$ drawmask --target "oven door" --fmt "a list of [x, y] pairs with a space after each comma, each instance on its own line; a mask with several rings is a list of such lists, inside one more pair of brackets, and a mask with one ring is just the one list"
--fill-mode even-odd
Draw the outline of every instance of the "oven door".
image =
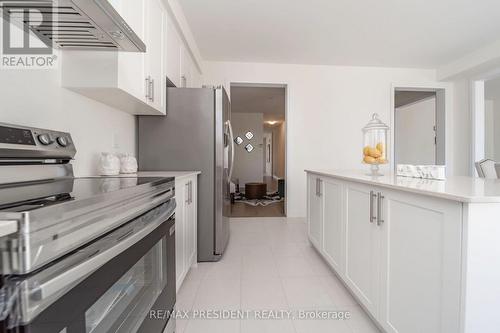
[[168, 322], [171, 332], [175, 323], [148, 317], [150, 310], [172, 311], [175, 303], [175, 200], [172, 199], [47, 268], [27, 277], [19, 278], [9, 277], [0, 294], [3, 299], [3, 332], [48, 333], [104, 333], [119, 332], [162, 333]]

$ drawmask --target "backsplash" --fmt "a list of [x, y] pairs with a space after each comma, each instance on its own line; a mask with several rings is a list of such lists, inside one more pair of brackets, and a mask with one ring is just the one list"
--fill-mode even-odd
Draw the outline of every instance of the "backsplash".
[[60, 87], [60, 70], [37, 69], [39, 70], [3, 70], [0, 76], [0, 98], [2, 106], [0, 110], [0, 122], [38, 127], [70, 132], [77, 147], [77, 154], [73, 163], [76, 176], [82, 176], [96, 174], [101, 151], [129, 153], [136, 154], [136, 120], [133, 116], [89, 99]]

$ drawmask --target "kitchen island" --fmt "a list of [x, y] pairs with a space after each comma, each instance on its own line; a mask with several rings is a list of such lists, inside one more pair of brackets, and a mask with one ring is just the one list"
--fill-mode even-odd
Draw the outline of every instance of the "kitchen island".
[[385, 332], [413, 333], [500, 332], [500, 316], [496, 313], [500, 306], [500, 268], [498, 264], [500, 256], [500, 181], [466, 177], [451, 177], [444, 181], [419, 179], [389, 175], [374, 178], [364, 171], [307, 170], [308, 221], [309, 238], [312, 244], [329, 264], [351, 292]]

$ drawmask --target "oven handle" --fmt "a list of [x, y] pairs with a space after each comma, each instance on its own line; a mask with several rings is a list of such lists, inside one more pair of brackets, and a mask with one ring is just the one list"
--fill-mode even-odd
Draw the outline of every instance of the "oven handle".
[[[69, 289], [104, 265], [118, 255], [134, 245], [166, 221], [171, 219], [175, 215], [176, 201], [172, 198], [164, 205], [168, 205], [167, 209], [159, 216], [155, 217], [150, 222], [144, 223], [140, 217], [134, 221], [120, 228], [94, 244], [92, 249], [86, 249], [91, 253], [89, 259], [79, 264], [69, 268], [64, 272], [45, 282], [39, 284], [30, 292], [30, 296], [39, 299], [46, 299], [63, 290]], [[138, 230], [128, 231], [124, 235], [122, 230], [131, 228], [140, 227]], [[103, 243], [103, 248], [96, 251], [93, 247], [97, 247], [99, 241]], [[118, 241], [110, 246], [110, 241]]]

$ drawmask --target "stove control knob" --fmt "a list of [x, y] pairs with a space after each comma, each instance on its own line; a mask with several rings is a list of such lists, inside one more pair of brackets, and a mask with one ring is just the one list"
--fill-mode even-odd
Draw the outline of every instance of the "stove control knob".
[[57, 142], [60, 146], [65, 147], [67, 147], [69, 143], [67, 138], [63, 136], [57, 138]]
[[49, 145], [54, 142], [53, 141], [49, 134], [41, 134], [37, 136], [39, 142], [43, 145]]

